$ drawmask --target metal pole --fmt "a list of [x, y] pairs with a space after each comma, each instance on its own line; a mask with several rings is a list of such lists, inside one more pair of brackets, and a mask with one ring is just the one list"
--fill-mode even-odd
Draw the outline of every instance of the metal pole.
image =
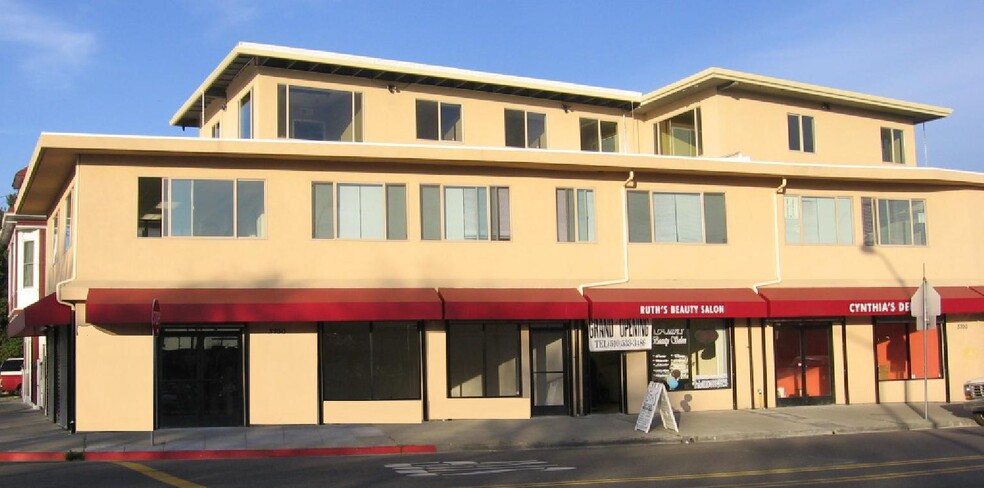
[[928, 421], [928, 332], [930, 328], [929, 319], [928, 298], [929, 294], [927, 281], [925, 277], [925, 272], [924, 270], [923, 283], [923, 293], [922, 297], [923, 301], [923, 347], [924, 359], [923, 364], [924, 368], [924, 419]]

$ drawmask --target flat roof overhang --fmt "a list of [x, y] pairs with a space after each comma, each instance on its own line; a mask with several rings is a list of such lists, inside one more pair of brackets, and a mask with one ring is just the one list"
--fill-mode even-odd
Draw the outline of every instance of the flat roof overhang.
[[872, 182], [894, 185], [909, 184], [974, 187], [984, 187], [984, 173], [923, 167], [865, 166], [748, 161], [725, 158], [690, 158], [628, 153], [600, 153], [579, 151], [522, 149], [495, 147], [303, 141], [297, 140], [250, 140], [185, 137], [148, 137], [105, 135], [43, 133], [39, 139], [14, 209], [19, 214], [46, 215], [57, 202], [57, 198], [74, 173], [77, 164], [85, 165], [89, 156], [133, 156], [136, 165], [141, 157], [173, 157], [176, 163], [199, 165], [193, 158], [225, 158], [231, 160], [306, 161], [319, 166], [329, 162], [365, 163], [368, 171], [375, 164], [404, 164], [479, 167], [521, 168], [551, 171], [569, 171], [609, 173], [623, 180], [630, 170], [639, 175], [651, 173], [749, 178], [784, 178], [821, 181]]
[[717, 93], [725, 94], [729, 91], [754, 93], [768, 96], [814, 102], [818, 107], [836, 105], [890, 115], [910, 120], [914, 123], [922, 123], [949, 116], [953, 112], [949, 108], [918, 103], [798, 82], [720, 68], [713, 67], [643, 95], [638, 111], [642, 112], [672, 103], [696, 93], [714, 89]]
[[175, 114], [170, 121], [171, 125], [186, 127], [200, 127], [203, 108], [216, 99], [224, 99], [228, 87], [244, 68], [252, 66], [368, 79], [399, 86], [418, 85], [449, 88], [558, 101], [558, 103], [587, 105], [614, 108], [628, 111], [637, 106], [641, 94], [636, 92], [461, 69], [312, 50], [251, 43], [239, 43], [234, 48]]

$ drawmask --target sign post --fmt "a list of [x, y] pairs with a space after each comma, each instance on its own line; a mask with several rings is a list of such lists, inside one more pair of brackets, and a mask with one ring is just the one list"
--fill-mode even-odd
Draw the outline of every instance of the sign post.
[[153, 365], [152, 369], [153, 379], [153, 414], [151, 434], [151, 446], [155, 445], [155, 441], [154, 437], [156, 428], [157, 400], [157, 360], [156, 356], [157, 350], [157, 338], [160, 332], [161, 310], [159, 301], [155, 298], [152, 302], [151, 319], [152, 345], [152, 359]]
[[917, 330], [922, 331], [923, 339], [924, 407], [924, 419], [928, 420], [928, 364], [929, 360], [928, 347], [928, 331], [936, 327], [937, 318], [941, 311], [941, 298], [938, 292], [930, 285], [924, 276], [920, 287], [911, 298], [910, 308], [911, 314], [917, 321]]

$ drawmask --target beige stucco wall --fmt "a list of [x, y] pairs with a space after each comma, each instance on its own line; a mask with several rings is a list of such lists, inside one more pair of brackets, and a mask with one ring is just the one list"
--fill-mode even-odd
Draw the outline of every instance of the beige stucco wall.
[[153, 429], [153, 341], [148, 325], [95, 326], [85, 323], [85, 304], [79, 304], [76, 309], [76, 322], [82, 324], [77, 328], [76, 343], [76, 430], [80, 432], [99, 431], [149, 431]]
[[323, 402], [323, 423], [328, 424], [341, 424], [364, 423], [384, 424], [401, 423], [420, 423], [423, 419], [423, 400], [406, 400], [404, 401], [339, 401]]
[[[547, 147], [553, 149], [580, 150], [579, 118], [584, 117], [617, 122], [619, 126], [619, 152], [637, 152], [639, 141], [634, 120], [621, 110], [551, 101], [401, 83], [392, 83], [313, 73], [306, 74], [271, 68], [254, 69], [249, 68], [228, 89], [228, 102], [213, 102], [206, 110], [206, 121], [199, 133], [203, 137], [211, 137], [211, 128], [217, 121], [221, 123], [223, 139], [238, 137], [238, 116], [239, 102], [248, 90], [252, 92], [255, 139], [277, 139], [277, 84], [286, 84], [314, 88], [360, 92], [363, 98], [364, 142], [402, 143], [504, 147], [504, 109], [526, 110], [546, 115]], [[417, 99], [459, 104], [462, 108], [462, 141], [433, 141], [416, 139], [415, 104]], [[394, 84], [399, 90], [391, 93], [388, 84]]]
[[[915, 165], [916, 157], [914, 128], [910, 121], [873, 112], [833, 105], [823, 108], [819, 102], [808, 102], [747, 92], [739, 88], [724, 91], [704, 90], [639, 113], [551, 101], [454, 89], [394, 83], [398, 90], [392, 92], [387, 88], [391, 83], [314, 73], [301, 73], [271, 68], [251, 68], [244, 70], [229, 87], [226, 100], [216, 100], [206, 108], [205, 122], [200, 132], [201, 137], [211, 137], [211, 127], [217, 122], [221, 122], [223, 138], [238, 138], [238, 106], [244, 94], [250, 91], [253, 100], [254, 138], [274, 140], [277, 136], [277, 84], [360, 92], [363, 96], [364, 137], [365, 142], [436, 144], [504, 147], [503, 110], [507, 108], [532, 111], [546, 115], [548, 149], [580, 150], [579, 118], [586, 117], [619, 122], [619, 152], [650, 154], [654, 152], [653, 123], [700, 106], [702, 113], [703, 156], [723, 157], [741, 154], [754, 160], [838, 164], [886, 165], [881, 159], [880, 127], [904, 130], [906, 165]], [[417, 98], [462, 105], [463, 141], [423, 141], [416, 138], [414, 117]], [[786, 117], [789, 113], [814, 117], [816, 150], [811, 153], [788, 150]], [[394, 125], [393, 120], [405, 121]]]
[[428, 323], [425, 327], [425, 342], [426, 360], [425, 369], [427, 373], [426, 388], [427, 420], [474, 419], [521, 419], [530, 418], [531, 412], [529, 354], [529, 326], [521, 325], [521, 339], [520, 356], [522, 387], [522, 396], [513, 398], [452, 398], [448, 397], [447, 372], [446, 333], [443, 323]]
[[849, 317], [847, 321], [846, 330], [847, 364], [850, 374], [848, 382], [849, 398], [851, 404], [868, 404], [877, 402], [876, 391], [876, 378], [874, 340], [871, 317]]
[[316, 424], [318, 420], [318, 376], [317, 325], [312, 323], [297, 323], [257, 324], [248, 325], [248, 339], [249, 423], [254, 425], [267, 424]]
[[947, 317], [946, 331], [946, 347], [947, 369], [949, 377], [950, 400], [957, 403], [964, 401], [963, 382], [984, 376], [984, 320], [979, 316], [956, 315]]

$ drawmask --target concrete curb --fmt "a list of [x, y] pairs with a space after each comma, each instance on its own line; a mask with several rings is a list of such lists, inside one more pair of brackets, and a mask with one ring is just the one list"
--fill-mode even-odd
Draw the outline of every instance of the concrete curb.
[[79, 461], [135, 461], [182, 460], [245, 459], [299, 457], [349, 456], [433, 453], [438, 452], [435, 445], [392, 445], [389, 446], [281, 449], [194, 450], [180, 451], [89, 451], [84, 453], [75, 451], [63, 452], [12, 452], [0, 453], [0, 462], [68, 462], [70, 456]]

